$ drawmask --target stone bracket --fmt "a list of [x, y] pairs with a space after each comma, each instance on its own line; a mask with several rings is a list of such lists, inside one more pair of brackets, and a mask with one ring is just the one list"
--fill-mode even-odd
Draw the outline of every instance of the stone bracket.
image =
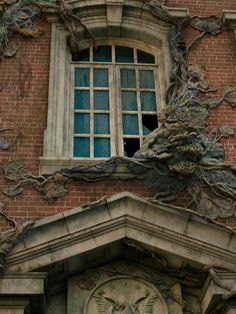
[[120, 28], [121, 26], [122, 21], [123, 9], [124, 0], [106, 0], [107, 21], [108, 27], [116, 27]]
[[[235, 292], [236, 286], [236, 272], [216, 272], [218, 284], [210, 275], [209, 275], [203, 288], [201, 294], [200, 298], [202, 314], [206, 314], [208, 313], [224, 300], [223, 296], [224, 296], [231, 293], [230, 289]], [[236, 309], [235, 305], [231, 305], [232, 300], [231, 299], [227, 301], [224, 301], [228, 303], [224, 304], [227, 308], [225, 312], [223, 313], [228, 314], [236, 314]], [[225, 288], [223, 287], [227, 287], [227, 289]]]
[[224, 23], [226, 26], [227, 27], [233, 30], [234, 32], [235, 38], [236, 40], [236, 10], [224, 10], [223, 9], [222, 16]]

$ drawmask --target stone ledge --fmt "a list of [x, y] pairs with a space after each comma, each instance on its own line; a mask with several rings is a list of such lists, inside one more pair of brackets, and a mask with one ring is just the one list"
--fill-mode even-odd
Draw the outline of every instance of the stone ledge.
[[223, 21], [226, 26], [232, 29], [236, 30], [236, 10], [223, 10], [222, 15]]
[[0, 276], [0, 295], [37, 295], [44, 294], [44, 280], [47, 274], [42, 272], [38, 273], [32, 273], [5, 273], [1, 275]]

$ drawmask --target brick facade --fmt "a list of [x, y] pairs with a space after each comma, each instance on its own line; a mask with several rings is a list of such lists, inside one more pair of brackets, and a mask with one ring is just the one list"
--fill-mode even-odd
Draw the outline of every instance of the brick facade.
[[[7, 128], [11, 129], [0, 134], [3, 137], [9, 138], [14, 145], [7, 150], [0, 150], [0, 164], [1, 168], [9, 159], [19, 159], [34, 176], [39, 174], [39, 157], [42, 156], [43, 136], [47, 121], [47, 106], [49, 71], [50, 39], [50, 25], [45, 22], [41, 22], [45, 30], [43, 35], [36, 39], [28, 39], [16, 37], [16, 41], [20, 43], [20, 49], [14, 58], [0, 60], [0, 84], [2, 88], [0, 95], [0, 128]], [[0, 194], [0, 199], [6, 202], [5, 213], [17, 220], [34, 220], [53, 215], [98, 199], [106, 195], [111, 195], [123, 191], [128, 191], [148, 197], [152, 197], [156, 192], [146, 186], [140, 180], [131, 180], [127, 181], [117, 180], [115, 181], [104, 181], [96, 183], [78, 182], [70, 185], [69, 190], [66, 196], [50, 204], [46, 201], [42, 200], [39, 194], [28, 186], [24, 193], [12, 198]], [[198, 64], [205, 72], [210, 85], [215, 87], [220, 91], [222, 85], [231, 85], [236, 86], [236, 40], [232, 31], [228, 31], [216, 36], [207, 36], [192, 49], [188, 57], [189, 64]], [[189, 9], [191, 16], [199, 15], [204, 16], [214, 15], [221, 16], [223, 10], [236, 10], [236, 0], [167, 0], [166, 5], [170, 7], [183, 7]], [[235, 127], [236, 111], [224, 103], [212, 111], [209, 120], [209, 127], [228, 125]], [[236, 136], [223, 140], [227, 161], [236, 163]], [[198, 32], [192, 29], [187, 29], [185, 34], [186, 42], [190, 43]], [[9, 183], [5, 180], [1, 169], [0, 184], [0, 190]], [[11, 226], [3, 218], [0, 223], [3, 231]], [[232, 218], [228, 223], [232, 225], [236, 224]], [[185, 205], [184, 196], [179, 205]]]

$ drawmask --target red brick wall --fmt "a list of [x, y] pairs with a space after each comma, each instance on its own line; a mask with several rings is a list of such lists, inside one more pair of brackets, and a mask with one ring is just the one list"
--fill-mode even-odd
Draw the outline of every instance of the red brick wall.
[[[46, 128], [47, 114], [48, 79], [49, 65], [50, 43], [50, 26], [45, 23], [45, 32], [39, 39], [26, 39], [16, 38], [16, 42], [20, 43], [20, 48], [16, 56], [10, 59], [5, 59], [0, 62], [0, 85], [2, 85], [2, 92], [0, 92], [0, 128], [11, 128], [13, 129], [1, 134], [16, 144], [7, 151], [0, 150], [0, 167], [10, 159], [19, 159], [33, 173], [37, 176], [39, 167], [39, 156], [42, 156], [43, 136], [44, 129]], [[155, 191], [148, 188], [140, 181], [119, 181], [106, 181], [95, 183], [78, 182], [70, 186], [68, 194], [63, 198], [51, 204], [41, 199], [40, 195], [28, 186], [24, 193], [13, 198], [7, 197], [0, 193], [0, 200], [4, 200], [6, 204], [5, 212], [15, 219], [37, 219], [70, 209], [95, 200], [105, 195], [110, 195], [122, 191], [129, 191], [149, 197], [154, 195]], [[210, 85], [221, 89], [222, 84], [231, 84], [236, 86], [236, 40], [232, 32], [225, 32], [215, 37], [207, 36], [192, 49], [188, 57], [189, 63], [201, 66], [206, 72]], [[167, 0], [166, 5], [171, 6], [184, 7], [189, 9], [191, 16], [198, 15], [205, 16], [215, 14], [220, 16], [224, 9], [236, 9], [236, 0]], [[236, 117], [236, 111], [226, 104], [222, 104], [217, 109], [213, 110], [209, 119], [209, 126], [235, 125]], [[226, 152], [226, 160], [236, 163], [236, 137], [232, 137], [224, 141]], [[198, 32], [188, 28], [185, 34], [187, 43], [191, 41]], [[8, 184], [4, 177], [1, 168], [0, 183], [0, 190]], [[11, 225], [1, 218], [0, 227], [6, 228]], [[235, 221], [229, 221], [232, 225]]]

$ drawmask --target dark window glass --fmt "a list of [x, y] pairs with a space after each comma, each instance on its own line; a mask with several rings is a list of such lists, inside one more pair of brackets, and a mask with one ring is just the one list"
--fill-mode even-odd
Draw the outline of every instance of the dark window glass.
[[140, 140], [137, 138], [124, 138], [124, 155], [128, 157], [133, 157], [136, 151], [138, 151], [140, 147]]
[[89, 49], [85, 49], [83, 50], [82, 50], [77, 53], [72, 54], [72, 61], [80, 62], [81, 61], [89, 61]]
[[138, 50], [137, 53], [138, 63], [144, 63], [151, 64], [155, 64], [155, 57], [152, 55], [148, 53]]
[[158, 126], [157, 115], [143, 114], [142, 117], [143, 133], [144, 135], [148, 135], [151, 131], [155, 130]]
[[112, 61], [111, 46], [98, 46], [97, 50], [94, 50], [93, 53], [93, 61], [96, 62], [110, 62]]
[[75, 137], [74, 140], [74, 156], [77, 157], [90, 157], [90, 139], [88, 138], [79, 138]]
[[133, 48], [126, 47], [120, 46], [116, 46], [115, 48], [116, 62], [125, 63], [134, 63], [134, 53]]

